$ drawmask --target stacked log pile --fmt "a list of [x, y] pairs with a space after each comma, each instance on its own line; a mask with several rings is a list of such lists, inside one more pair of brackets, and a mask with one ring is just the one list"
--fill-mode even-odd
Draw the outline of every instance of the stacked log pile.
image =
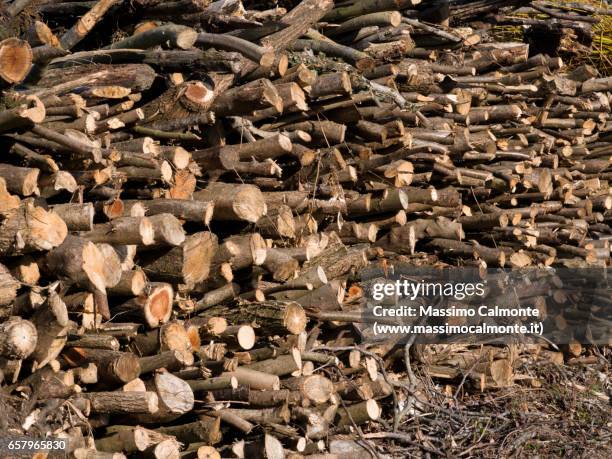
[[[399, 260], [420, 264], [490, 267], [558, 266], [574, 267], [607, 266], [610, 262], [612, 203], [612, 120], [610, 113], [612, 78], [585, 64], [569, 68], [559, 56], [531, 52], [528, 43], [490, 41], [485, 31], [465, 25], [448, 28], [449, 15], [468, 21], [471, 2], [442, 2], [439, 9], [416, 0], [307, 0], [269, 9], [233, 0], [156, 0], [70, 2], [17, 0], [2, 3], [0, 66], [0, 354], [3, 406], [13, 414], [5, 429], [11, 434], [70, 437], [72, 457], [374, 457], [373, 446], [357, 444], [367, 426], [375, 428], [384, 408], [391, 407], [398, 430], [400, 398], [408, 387], [392, 364], [402, 357], [392, 345], [361, 349], [349, 313], [364, 298], [353, 277], [368, 264]], [[527, 2], [476, 1], [484, 14]], [[455, 377], [425, 358], [433, 377]], [[566, 13], [587, 27], [594, 17], [588, 14]], [[499, 381], [500, 364], [481, 373]], [[534, 8], [546, 12], [553, 6], [535, 2]], [[438, 451], [423, 444], [425, 454]]]

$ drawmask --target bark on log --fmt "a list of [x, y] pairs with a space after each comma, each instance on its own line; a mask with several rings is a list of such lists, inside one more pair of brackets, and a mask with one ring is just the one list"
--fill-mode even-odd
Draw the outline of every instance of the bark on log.
[[217, 237], [213, 234], [208, 232], [200, 232], [187, 237], [181, 246], [173, 248], [160, 255], [158, 252], [146, 254], [139, 260], [145, 274], [152, 280], [165, 281], [185, 284], [189, 287], [206, 280], [209, 274], [211, 264], [218, 247]]
[[[82, 348], [72, 347], [65, 349], [62, 356], [70, 365], [79, 366], [85, 363], [95, 363], [98, 369], [98, 374], [101, 381], [110, 385], [116, 385], [128, 383], [139, 376], [141, 371], [139, 362], [137, 357], [131, 353], [99, 349]], [[145, 400], [148, 401], [143, 405], [148, 408], [153, 398], [149, 396], [148, 398], [142, 398], [140, 403]]]
[[219, 182], [209, 184], [208, 189], [194, 193], [194, 199], [199, 201], [214, 202], [215, 208], [213, 220], [240, 221], [242, 220], [253, 223], [257, 222], [267, 212], [266, 205], [261, 192], [257, 187], [250, 185], [227, 184]]

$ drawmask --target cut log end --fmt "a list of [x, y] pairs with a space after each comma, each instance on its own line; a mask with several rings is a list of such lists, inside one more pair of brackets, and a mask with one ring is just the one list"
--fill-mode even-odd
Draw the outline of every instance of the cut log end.
[[247, 350], [252, 349], [254, 345], [256, 340], [256, 336], [253, 327], [246, 325], [240, 327], [236, 335], [236, 338], [238, 343], [242, 349]]
[[368, 415], [371, 420], [376, 420], [380, 417], [381, 411], [380, 405], [376, 401], [376, 400], [371, 399], [366, 402], [366, 411]]
[[[122, 355], [112, 361], [112, 367], [113, 365], [112, 371], [119, 381], [123, 383], [127, 383], [137, 378], [140, 374], [140, 365], [138, 359], [134, 354], [128, 353], [122, 353]], [[149, 409], [153, 410], [157, 408], [157, 397], [148, 399], [148, 405]]]
[[176, 40], [176, 45], [181, 49], [186, 50], [192, 48], [195, 43], [197, 39], [198, 34], [195, 30], [191, 29], [186, 29], [177, 33]]
[[219, 453], [214, 447], [210, 446], [202, 446], [198, 448], [197, 453], [197, 459], [221, 459], [221, 457]]
[[144, 305], [144, 311], [147, 322], [152, 328], [168, 321], [172, 313], [173, 295], [173, 288], [168, 284], [163, 284], [161, 285], [155, 285], [152, 291], [148, 296]]
[[152, 245], [155, 241], [155, 233], [153, 225], [151, 221], [147, 217], [143, 217], [139, 224], [139, 232], [142, 238], [143, 245]]
[[214, 98], [214, 92], [201, 82], [200, 81], [196, 81], [187, 83], [185, 88], [184, 97], [191, 103], [204, 108], [208, 107]]
[[268, 52], [262, 53], [262, 55], [260, 59], [259, 58], [259, 63], [262, 67], [266, 68], [270, 68], [274, 63], [275, 59], [275, 55], [274, 51], [270, 51]]
[[233, 205], [234, 213], [241, 219], [251, 223], [256, 223], [262, 216], [266, 214], [266, 207], [265, 200], [261, 192], [257, 193], [253, 187], [245, 187], [236, 193], [236, 196]]
[[30, 321], [14, 318], [0, 325], [0, 356], [9, 359], [17, 360], [26, 358], [33, 353], [36, 348], [38, 339], [37, 329]]
[[286, 308], [284, 317], [283, 321], [284, 325], [289, 332], [293, 334], [299, 334], [305, 330], [308, 319], [302, 306], [297, 303], [289, 303]]
[[212, 260], [217, 247], [217, 241], [215, 236], [208, 232], [200, 232], [188, 238], [183, 245], [183, 258], [184, 258], [182, 270], [185, 283], [191, 285], [203, 281], [208, 277]]
[[33, 55], [30, 45], [25, 41], [14, 38], [9, 38], [0, 42], [0, 76], [6, 83], [13, 84], [23, 81], [29, 72], [32, 64]]
[[67, 227], [64, 221], [56, 214], [45, 210], [39, 207], [29, 206], [29, 217], [28, 222], [30, 229], [30, 237], [33, 244], [38, 250], [50, 250], [62, 244], [68, 233]]
[[181, 223], [173, 214], [163, 213], [148, 217], [152, 224], [154, 235], [154, 239], [156, 243], [164, 245], [179, 246], [185, 241], [186, 237]]

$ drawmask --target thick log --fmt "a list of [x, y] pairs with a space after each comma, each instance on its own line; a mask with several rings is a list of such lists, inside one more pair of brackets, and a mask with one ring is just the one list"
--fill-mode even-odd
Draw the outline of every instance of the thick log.
[[69, 235], [60, 246], [51, 251], [45, 258], [44, 263], [48, 272], [56, 273], [59, 277], [84, 288], [93, 288], [103, 292], [106, 286], [104, 274], [104, 266], [105, 258], [95, 244], [80, 237]]
[[173, 215], [180, 220], [208, 225], [212, 219], [214, 212], [214, 201], [207, 201], [179, 199], [153, 199], [145, 202], [138, 200], [123, 200], [124, 212], [129, 213], [135, 207], [141, 208], [145, 215], [150, 216], [165, 213]]
[[279, 356], [273, 359], [265, 360], [248, 365], [247, 369], [280, 376], [286, 376], [302, 369], [302, 364], [301, 355], [297, 349], [292, 349], [289, 354]]
[[[116, 385], [128, 383], [139, 376], [141, 371], [138, 359], [134, 354], [126, 352], [98, 349], [70, 347], [64, 350], [62, 357], [67, 363], [73, 366], [80, 366], [86, 363], [93, 363], [97, 365], [100, 381], [110, 385]], [[151, 397], [145, 406], [149, 407]]]
[[272, 106], [278, 114], [282, 112], [283, 102], [274, 85], [268, 79], [260, 79], [225, 92], [216, 98], [211, 108], [218, 116], [237, 115], [244, 115], [249, 114], [258, 109], [265, 109]]
[[93, 222], [95, 213], [94, 207], [92, 203], [85, 203], [81, 204], [73, 203], [68, 203], [66, 204], [57, 204], [52, 206], [51, 208], [53, 212], [61, 217], [65, 223], [69, 231], [92, 231], [94, 226]]
[[9, 359], [25, 359], [33, 353], [37, 345], [38, 336], [36, 327], [30, 322], [17, 317], [14, 317], [0, 324], [0, 356]]
[[168, 213], [167, 213], [161, 213], [147, 217], [151, 223], [153, 231], [154, 243], [157, 246], [179, 246], [186, 240], [185, 232], [180, 221], [173, 215]]
[[21, 202], [19, 197], [9, 193], [6, 187], [6, 181], [0, 177], [0, 213], [3, 214], [18, 208]]
[[213, 259], [218, 247], [217, 237], [209, 232], [200, 232], [188, 236], [181, 246], [173, 248], [160, 255], [157, 251], [141, 256], [140, 264], [146, 274], [150, 279], [178, 283], [183, 283], [190, 286], [203, 281], [208, 277]]
[[116, 452], [135, 453], [144, 451], [162, 441], [170, 439], [167, 436], [141, 426], [113, 426], [106, 429], [107, 436], [95, 440], [96, 449], [100, 451], [111, 452]]
[[340, 428], [356, 425], [360, 425], [372, 420], [377, 420], [381, 413], [380, 407], [376, 401], [372, 399], [342, 408], [338, 409], [338, 417], [336, 421], [336, 426]]
[[220, 421], [220, 417], [201, 416], [199, 420], [195, 422], [179, 425], [163, 427], [155, 429], [158, 432], [167, 435], [174, 436], [179, 442], [188, 443], [203, 442], [209, 444], [216, 444], [221, 440]]
[[8, 131], [25, 127], [29, 127], [34, 124], [42, 122], [45, 118], [46, 113], [44, 105], [39, 98], [33, 95], [29, 95], [24, 97], [19, 97], [14, 107], [4, 110], [0, 112], [0, 132]]
[[151, 372], [158, 369], [164, 368], [169, 371], [176, 371], [189, 366], [193, 365], [194, 361], [193, 355], [190, 351], [170, 350], [153, 356], [141, 357], [139, 361], [141, 368], [141, 373], [144, 374]]
[[[202, 81], [189, 81], [172, 87], [157, 98], [142, 107], [144, 118], [143, 123], [153, 131], [160, 131], [181, 129], [181, 126], [176, 127], [166, 123], [178, 122], [183, 119], [188, 120], [188, 125], [193, 124], [194, 116], [203, 116], [210, 108], [215, 96], [214, 91]], [[134, 130], [137, 132], [144, 133], [143, 131]]]
[[146, 217], [121, 217], [106, 223], [94, 225], [92, 231], [80, 233], [84, 240], [100, 243], [116, 244], [123, 245], [151, 245], [155, 243], [155, 229], [151, 220]]
[[199, 201], [214, 202], [215, 209], [213, 217], [213, 220], [238, 221], [245, 221], [253, 223], [257, 222], [260, 218], [266, 214], [266, 205], [261, 192], [256, 186], [251, 185], [229, 184], [218, 182], [210, 184], [205, 190], [194, 193], [194, 199]]
[[105, 414], [126, 415], [142, 413], [156, 413], [159, 408], [159, 401], [157, 395], [153, 392], [128, 392], [112, 391], [110, 392], [93, 392], [80, 394], [79, 396], [89, 401], [93, 413]]
[[0, 42], [0, 61], [1, 65], [0, 74], [0, 79], [3, 86], [15, 84], [24, 80], [31, 68], [33, 56], [30, 45], [25, 41], [20, 40], [16, 38], [8, 38]]
[[1, 214], [0, 233], [0, 254], [7, 255], [16, 255], [41, 250], [49, 250], [62, 244], [67, 234], [67, 227], [61, 218], [52, 212], [47, 212], [43, 208], [37, 207], [28, 201], [23, 203], [18, 207]]
[[18, 280], [10, 274], [11, 273], [7, 267], [1, 264], [0, 265], [0, 306], [5, 306], [10, 304], [16, 298], [18, 289], [20, 288], [20, 284]]
[[144, 383], [147, 389], [157, 394], [158, 398], [158, 409], [155, 413], [141, 414], [134, 417], [139, 423], [154, 424], [165, 423], [171, 421], [192, 410], [194, 405], [194, 396], [192, 390], [186, 382], [170, 373], [165, 372], [156, 374], [153, 379]]
[[157, 329], [138, 334], [129, 347], [132, 352], [139, 356], [150, 356], [168, 350], [190, 350], [194, 347], [199, 347], [193, 345], [190, 335], [181, 321], [172, 321], [163, 325]]
[[137, 268], [132, 270], [122, 270], [120, 279], [117, 284], [110, 288], [107, 288], [107, 294], [113, 296], [140, 296], [145, 289], [148, 282], [147, 277], [141, 269]]
[[113, 308], [113, 313], [120, 313], [138, 318], [151, 328], [155, 328], [167, 322], [171, 317], [174, 293], [172, 286], [166, 283], [149, 283], [142, 294], [122, 304], [118, 305]]

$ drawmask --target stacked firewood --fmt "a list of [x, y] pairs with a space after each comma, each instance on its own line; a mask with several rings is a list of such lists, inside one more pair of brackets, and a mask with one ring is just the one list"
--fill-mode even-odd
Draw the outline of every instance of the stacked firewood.
[[[439, 2], [439, 9], [416, 0], [309, 0], [268, 7], [238, 0], [101, 0], [88, 2], [15, 0], [1, 3], [0, 86], [0, 365], [7, 435], [67, 437], [75, 458], [158, 457], [373, 457], [374, 452], [357, 442], [388, 406], [398, 416], [403, 374], [392, 372], [398, 347], [361, 348], [349, 313], [364, 300], [354, 276], [371, 262], [494, 267], [563, 266], [574, 268], [609, 265], [612, 210], [612, 121], [610, 113], [612, 78], [585, 64], [569, 68], [558, 56], [533, 53], [525, 42], [492, 42], [486, 30], [463, 23], [449, 29], [448, 17], [469, 10], [469, 1]], [[526, 2], [475, 1], [485, 14]], [[594, 16], [582, 13], [586, 25]]]

